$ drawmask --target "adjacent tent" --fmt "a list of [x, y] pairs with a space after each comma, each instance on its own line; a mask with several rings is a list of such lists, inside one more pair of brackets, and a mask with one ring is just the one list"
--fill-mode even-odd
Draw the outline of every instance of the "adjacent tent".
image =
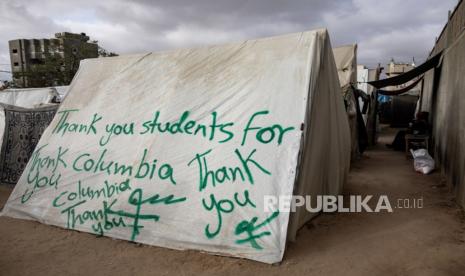
[[[349, 123], [351, 135], [351, 159], [356, 160], [366, 145], [366, 131], [356, 91], [355, 91], [357, 84], [357, 62], [356, 58], [357, 48], [357, 44], [335, 47], [333, 50], [340, 84], [345, 102]], [[360, 139], [364, 139], [364, 142], [360, 143]]]
[[356, 43], [351, 45], [347, 45], [333, 48], [334, 57], [335, 57], [336, 66], [338, 70], [338, 74], [341, 87], [346, 87], [352, 84], [357, 84], [357, 61], [356, 57], [357, 49]]
[[368, 81], [373, 81], [378, 78], [377, 69], [369, 69], [362, 65], [357, 65], [357, 88], [363, 91], [369, 98], [368, 102], [365, 102], [363, 106], [363, 117], [365, 124], [366, 128], [366, 132], [368, 139], [368, 145], [372, 146], [377, 143], [377, 126], [378, 122], [377, 99], [377, 93], [373, 86], [367, 84]]
[[53, 87], [57, 92], [59, 94], [60, 102], [64, 100], [65, 99], [69, 89], [69, 86], [56, 86], [54, 87]]
[[[290, 217], [284, 200], [293, 194], [300, 195], [340, 194], [348, 172], [350, 157], [349, 129], [342, 99], [332, 50], [326, 29], [218, 46], [83, 61], [56, 116], [43, 135], [3, 211], [4, 215], [142, 243], [178, 249], [192, 249], [274, 263], [282, 259], [287, 235], [293, 240], [298, 229], [313, 216], [300, 207]], [[278, 199], [285, 203], [278, 212]]]
[[465, 134], [465, 100], [464, 96], [465, 86], [465, 81], [464, 77], [465, 71], [465, 31], [443, 52], [443, 58], [441, 67], [434, 71], [425, 80], [424, 87], [428, 87], [432, 90], [431, 94], [421, 93], [424, 97], [422, 102], [426, 102], [425, 96], [428, 97], [429, 104], [422, 107], [422, 111], [430, 112], [432, 120], [433, 131], [432, 131], [435, 147], [434, 154], [435, 160], [440, 166], [448, 184], [454, 192], [456, 197], [456, 201], [465, 208], [465, 144], [464, 140]]
[[373, 86], [368, 85], [367, 82], [375, 80], [377, 76], [376, 75], [376, 69], [369, 69], [362, 65], [357, 65], [357, 88], [365, 92], [366, 94], [371, 95], [373, 94], [374, 90]]
[[51, 103], [60, 95], [57, 92], [54, 88], [29, 88], [27, 89], [7, 89], [0, 91], [0, 103], [6, 104], [19, 107], [26, 108], [32, 108], [40, 106]]

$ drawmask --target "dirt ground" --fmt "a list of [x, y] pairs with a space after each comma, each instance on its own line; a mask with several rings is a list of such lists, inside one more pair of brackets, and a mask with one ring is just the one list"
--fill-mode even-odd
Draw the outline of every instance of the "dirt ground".
[[[364, 157], [353, 166], [344, 193], [346, 195], [388, 195], [393, 207], [397, 207], [398, 199], [407, 199], [411, 206], [414, 200], [423, 198], [423, 208], [394, 208], [394, 213], [342, 213], [321, 215], [300, 231], [296, 243], [288, 244], [283, 262], [278, 265], [270, 265], [234, 258], [215, 256], [193, 251], [179, 251], [136, 244], [53, 227], [34, 222], [0, 217], [0, 275], [56, 275], [60, 274], [79, 275], [168, 275], [172, 274], [187, 275], [288, 275], [465, 275], [465, 215], [455, 204], [448, 188], [443, 185], [439, 173], [426, 176], [414, 173], [411, 159], [407, 160], [403, 153], [390, 151], [383, 145], [392, 137], [384, 135], [377, 147], [365, 153]], [[0, 207], [6, 202], [11, 189], [0, 185]]]

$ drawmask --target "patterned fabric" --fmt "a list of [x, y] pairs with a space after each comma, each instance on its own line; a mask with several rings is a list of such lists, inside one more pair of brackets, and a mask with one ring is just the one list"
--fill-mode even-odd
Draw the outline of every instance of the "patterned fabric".
[[42, 134], [53, 118], [57, 110], [58, 105], [49, 106], [37, 108], [22, 108], [14, 106], [1, 104], [4, 110], [5, 116], [5, 127], [3, 137], [3, 141], [0, 154], [0, 183], [15, 184], [19, 179]]

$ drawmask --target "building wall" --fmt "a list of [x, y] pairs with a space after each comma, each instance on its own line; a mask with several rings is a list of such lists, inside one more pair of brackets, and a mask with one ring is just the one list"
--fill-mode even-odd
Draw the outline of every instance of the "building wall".
[[[20, 39], [17, 40], [9, 41], [9, 48], [10, 58], [12, 73], [22, 72], [24, 70], [25, 64], [25, 50], [22, 46], [24, 42], [24, 40]], [[22, 79], [16, 79], [15, 82], [17, 83], [21, 82], [21, 84], [26, 83], [26, 79], [20, 78]]]
[[[415, 64], [401, 63], [394, 63], [394, 61], [392, 61], [387, 65], [387, 69], [386, 74], [388, 78], [397, 76], [409, 71], [415, 68]], [[414, 79], [403, 84], [394, 86], [389, 86], [382, 89], [389, 90], [398, 90], [406, 87], [410, 85], [417, 80], [415, 79]], [[419, 96], [421, 88], [420, 85], [417, 85], [408, 92], [406, 94]]]
[[61, 33], [57, 33], [56, 38], [48, 39], [20, 39], [9, 41], [10, 56], [13, 78], [17, 85], [21, 87], [40, 87], [47, 86], [68, 85], [78, 68], [80, 60], [87, 58], [94, 58], [98, 57], [98, 45], [94, 43], [88, 43], [89, 37], [81, 34]]
[[395, 63], [392, 61], [387, 65], [387, 69], [386, 74], [388, 77], [393, 77], [404, 73], [413, 69], [414, 67], [414, 65], [405, 63]]

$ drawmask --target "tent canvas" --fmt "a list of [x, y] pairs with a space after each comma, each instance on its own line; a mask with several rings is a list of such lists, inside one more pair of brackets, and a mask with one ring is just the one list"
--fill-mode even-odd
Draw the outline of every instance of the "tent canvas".
[[44, 104], [51, 103], [53, 99], [59, 95], [55, 89], [51, 88], [26, 88], [24, 89], [6, 89], [0, 92], [0, 103], [2, 103], [14, 106], [25, 108], [32, 108], [40, 106]]
[[338, 74], [341, 87], [345, 87], [351, 84], [355, 85], [357, 82], [357, 60], [356, 62], [357, 44], [353, 44], [351, 45], [346, 45], [338, 47], [333, 48], [333, 51], [337, 69], [338, 69]]
[[465, 69], [465, 29], [449, 47], [444, 50], [443, 55], [442, 65], [425, 78], [426, 82], [424, 88], [428, 85], [432, 94], [427, 95], [423, 94], [429, 98], [429, 106], [421, 111], [429, 111], [432, 123], [432, 133], [434, 144], [434, 154], [435, 160], [440, 168], [449, 186], [454, 193], [456, 202], [465, 209], [465, 144], [464, 140], [465, 134], [465, 99], [462, 94], [465, 90], [465, 82], [463, 77]]
[[59, 94], [60, 100], [61, 101], [63, 101], [65, 99], [68, 92], [69, 86], [57, 86], [53, 87], [57, 92]]
[[374, 86], [368, 85], [367, 81], [374, 81], [376, 78], [376, 69], [369, 69], [362, 65], [357, 65], [357, 88], [363, 91], [367, 94], [371, 96], [374, 90]]
[[3, 210], [4, 215], [142, 243], [178, 249], [195, 249], [223, 255], [230, 255], [270, 263], [280, 262], [284, 252], [287, 234], [293, 239], [298, 228], [314, 215], [303, 211], [303, 206], [289, 219], [289, 206], [278, 212], [275, 205], [265, 210], [265, 198], [296, 195], [340, 194], [347, 174], [350, 156], [349, 131], [328, 34], [325, 29], [218, 46], [83, 61], [55, 118], [44, 133], [23, 174]]
[[359, 138], [358, 131], [358, 123], [357, 112], [359, 112], [357, 105], [356, 98], [354, 94], [353, 88], [356, 87], [357, 79], [357, 62], [356, 60], [357, 44], [347, 45], [334, 48], [333, 49], [340, 85], [344, 96], [349, 123], [351, 136], [350, 135], [351, 145], [351, 154], [352, 160], [356, 160], [360, 153], [358, 139]]
[[357, 65], [357, 81], [358, 83], [357, 88], [365, 92], [369, 96], [368, 109], [366, 113], [362, 115], [365, 123], [369, 145], [375, 145], [377, 140], [377, 111], [375, 107], [377, 105], [376, 100], [374, 87], [367, 84], [368, 81], [372, 81], [376, 80], [377, 76], [377, 69], [369, 69], [362, 65]]

